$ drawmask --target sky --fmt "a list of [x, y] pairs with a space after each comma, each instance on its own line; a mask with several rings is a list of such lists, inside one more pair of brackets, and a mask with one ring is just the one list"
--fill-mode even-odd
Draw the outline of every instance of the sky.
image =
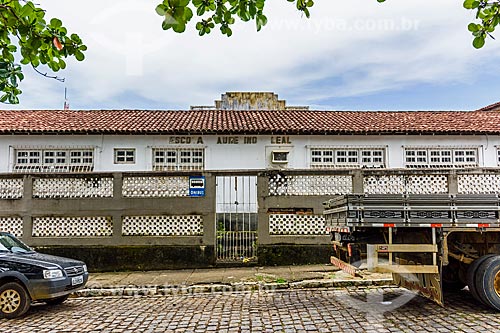
[[66, 79], [64, 83], [42, 77], [28, 67], [24, 69], [26, 78], [21, 84], [20, 104], [16, 106], [0, 104], [0, 109], [63, 109], [65, 87], [71, 109], [188, 109], [192, 105], [212, 105], [225, 91], [273, 91], [290, 105], [306, 105], [319, 110], [473, 110], [500, 101], [500, 41], [489, 40], [482, 50], [472, 48], [472, 38], [466, 26], [474, 20], [475, 14], [462, 8], [462, 1], [452, 0], [429, 1], [415, 0], [391, 0], [382, 4], [374, 0], [316, 0], [308, 20], [286, 0], [267, 0], [265, 10], [269, 24], [257, 33], [254, 23], [237, 23], [230, 38], [222, 35], [216, 28], [209, 36], [198, 37], [194, 17], [184, 34], [161, 30], [162, 19], [154, 10], [160, 0], [87, 0], [83, 2], [52, 0], [37, 0], [38, 4], [47, 11], [46, 18], [59, 17], [69, 31], [78, 33], [88, 47], [85, 62], [69, 61], [66, 70], [57, 73]]

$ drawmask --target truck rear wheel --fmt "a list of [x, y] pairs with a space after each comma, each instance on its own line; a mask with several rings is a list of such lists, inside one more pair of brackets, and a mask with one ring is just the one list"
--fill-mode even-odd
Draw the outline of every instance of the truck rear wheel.
[[499, 311], [500, 311], [500, 256], [493, 256], [482, 263], [479, 267], [476, 273], [476, 291], [485, 304]]
[[477, 293], [476, 282], [475, 283], [476, 274], [480, 265], [485, 261], [493, 257], [495, 257], [495, 255], [490, 254], [481, 257], [473, 261], [470, 265], [467, 271], [467, 284], [470, 292], [474, 299], [484, 304], [484, 302]]
[[10, 319], [15, 318], [21, 316], [27, 312], [31, 304], [31, 300], [29, 295], [25, 289], [22, 285], [16, 282], [10, 282], [0, 286], [0, 316]]

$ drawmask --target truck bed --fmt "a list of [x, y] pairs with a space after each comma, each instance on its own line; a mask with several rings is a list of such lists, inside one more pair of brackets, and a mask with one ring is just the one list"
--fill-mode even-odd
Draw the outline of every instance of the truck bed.
[[498, 194], [470, 195], [451, 195], [447, 194], [417, 195], [406, 194], [402, 195], [364, 195], [353, 194], [335, 197], [323, 203], [327, 229], [331, 230], [348, 227], [385, 227], [389, 226], [398, 227], [459, 227], [467, 228], [496, 227], [500, 226], [499, 214], [500, 202]]

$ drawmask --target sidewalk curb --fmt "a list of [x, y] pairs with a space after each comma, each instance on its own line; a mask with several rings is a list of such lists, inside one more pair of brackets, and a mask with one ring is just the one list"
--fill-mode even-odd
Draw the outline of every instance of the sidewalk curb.
[[347, 279], [343, 280], [333, 279], [317, 279], [292, 282], [278, 283], [246, 282], [240, 282], [228, 284], [216, 284], [175, 285], [155, 286], [124, 286], [93, 288], [87, 288], [72, 293], [72, 297], [109, 297], [150, 296], [185, 295], [207, 293], [262, 291], [285, 290], [332, 288], [361, 287], [394, 286], [393, 279], [383, 279], [357, 280]]

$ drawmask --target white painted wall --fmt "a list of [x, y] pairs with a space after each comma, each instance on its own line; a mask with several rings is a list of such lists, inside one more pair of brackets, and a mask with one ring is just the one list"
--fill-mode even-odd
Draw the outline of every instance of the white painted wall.
[[[124, 171], [152, 171], [152, 147], [205, 147], [205, 170], [261, 169], [274, 168], [304, 169], [309, 168], [309, 146], [387, 146], [388, 162], [388, 168], [404, 168], [403, 151], [403, 146], [479, 146], [479, 166], [484, 167], [497, 167], [497, 146], [500, 146], [500, 136], [414, 136], [396, 135], [362, 136], [290, 136], [278, 140], [276, 136], [252, 136], [258, 142], [245, 143], [244, 136], [231, 137], [225, 136], [157, 136], [135, 135], [122, 136], [110, 135], [32, 135], [0, 136], [0, 173], [6, 173], [11, 171], [12, 151], [11, 147], [52, 148], [65, 148], [87, 146], [95, 147], [95, 172]], [[114, 164], [114, 148], [136, 148], [136, 164]], [[274, 165], [270, 163], [272, 150], [289, 150], [289, 163], [285, 165]]]

